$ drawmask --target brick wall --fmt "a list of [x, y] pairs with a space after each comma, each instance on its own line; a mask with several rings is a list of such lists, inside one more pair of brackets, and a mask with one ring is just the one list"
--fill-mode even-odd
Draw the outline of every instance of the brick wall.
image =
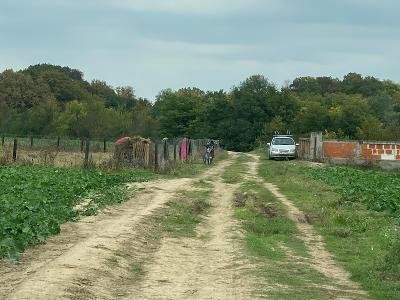
[[357, 146], [356, 143], [352, 142], [348, 142], [328, 141], [323, 141], [323, 156], [327, 158], [351, 158], [357, 155], [356, 150]]
[[362, 155], [365, 159], [380, 160], [400, 160], [400, 143], [365, 143], [361, 145], [362, 151]]
[[358, 141], [340, 141], [325, 140], [323, 143], [323, 158], [345, 158], [350, 159], [355, 158], [369, 160], [400, 160], [400, 143], [392, 142], [380, 142]]

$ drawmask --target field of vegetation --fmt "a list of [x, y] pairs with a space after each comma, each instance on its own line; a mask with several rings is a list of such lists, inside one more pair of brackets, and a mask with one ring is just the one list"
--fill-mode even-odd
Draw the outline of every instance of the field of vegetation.
[[[112, 203], [123, 201], [127, 194], [127, 189], [124, 183], [145, 181], [156, 178], [156, 174], [150, 171], [140, 170], [111, 172], [95, 170], [70, 169], [39, 166], [28, 167], [16, 166], [0, 167], [0, 227], [0, 257], [16, 257], [17, 253], [23, 250], [28, 246], [44, 242], [48, 236], [59, 233], [61, 224], [67, 221], [76, 218], [81, 214], [86, 215], [94, 214], [99, 208]], [[84, 201], [88, 203], [78, 211], [75, 207]]]
[[318, 179], [336, 188], [337, 192], [341, 195], [343, 201], [354, 202], [362, 202], [370, 209], [378, 211], [384, 211], [394, 215], [400, 218], [400, 173], [396, 172], [391, 173], [375, 170], [364, 170], [347, 167], [333, 167], [331, 168], [325, 168], [311, 169], [310, 172], [313, 178]]
[[262, 154], [262, 165], [259, 173], [263, 177], [279, 186], [282, 192], [299, 208], [305, 213], [308, 223], [312, 224], [325, 239], [328, 250], [335, 255], [337, 261], [350, 272], [353, 280], [361, 283], [374, 299], [400, 299], [400, 250], [399, 189], [400, 175], [396, 173], [386, 172], [375, 170], [365, 170], [348, 167], [318, 168], [308, 166], [301, 162], [268, 161], [266, 155]]

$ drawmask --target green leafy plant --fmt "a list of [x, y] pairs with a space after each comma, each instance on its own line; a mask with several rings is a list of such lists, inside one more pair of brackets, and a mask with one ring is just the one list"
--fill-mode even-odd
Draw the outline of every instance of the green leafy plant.
[[348, 202], [363, 202], [369, 209], [377, 211], [386, 211], [400, 218], [400, 173], [388, 172], [373, 170], [364, 170], [348, 167], [332, 167], [326, 168], [310, 169], [310, 175], [314, 178], [322, 181], [334, 187], [341, 195], [343, 203]]
[[77, 217], [77, 213], [73, 208], [89, 196], [92, 200], [82, 214], [94, 214], [100, 208], [112, 203], [120, 202], [125, 199], [127, 189], [124, 183], [146, 181], [156, 177], [153, 172], [142, 170], [111, 172], [105, 172], [96, 170], [62, 169], [47, 167], [23, 167], [9, 166], [0, 168], [0, 257], [15, 257], [28, 246], [44, 242], [48, 236], [59, 233], [61, 224]]

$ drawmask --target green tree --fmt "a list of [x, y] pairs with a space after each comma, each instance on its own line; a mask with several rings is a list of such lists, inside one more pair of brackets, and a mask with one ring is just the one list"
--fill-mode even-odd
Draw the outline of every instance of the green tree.
[[266, 124], [273, 117], [274, 113], [271, 104], [273, 98], [276, 97], [278, 92], [275, 86], [267, 80], [264, 76], [259, 75], [255, 75], [248, 78], [238, 86], [233, 88], [231, 93], [232, 97], [233, 113], [232, 115], [233, 119], [231, 125], [236, 124], [236, 126], [231, 126], [230, 131], [233, 135], [230, 135], [229, 146], [231, 150], [248, 151], [254, 148], [256, 140], [262, 133], [265, 122]]
[[59, 107], [53, 99], [52, 101], [43, 102], [33, 107], [26, 112], [25, 120], [24, 125], [24, 130], [23, 130], [25, 134], [42, 135], [53, 135], [56, 131], [56, 127], [55, 123], [59, 113]]
[[185, 88], [177, 91], [167, 90], [162, 91], [157, 97], [154, 107], [154, 112], [159, 121], [160, 127], [160, 133], [162, 136], [169, 137], [190, 136], [194, 133], [192, 124], [195, 122], [199, 108], [204, 98], [204, 92], [195, 88]]
[[355, 136], [359, 139], [368, 140], [381, 140], [389, 135], [383, 124], [379, 119], [371, 115], [368, 115], [362, 120], [360, 125], [357, 129], [357, 136]]
[[323, 131], [329, 128], [329, 118], [328, 109], [321, 104], [321, 102], [313, 101], [303, 102], [301, 107], [296, 116], [294, 120], [294, 124], [296, 125], [296, 132], [299, 134], [307, 134], [313, 131]]
[[88, 137], [89, 134], [87, 129], [83, 125], [84, 120], [87, 118], [88, 112], [88, 107], [87, 103], [80, 102], [76, 100], [73, 100], [66, 104], [65, 109], [59, 116], [57, 123], [58, 132], [63, 135], [81, 137]]
[[12, 70], [6, 70], [0, 74], [0, 103], [5, 103], [7, 106], [20, 112], [22, 112], [40, 103], [48, 100], [51, 96], [50, 91], [47, 86], [43, 84], [39, 84], [35, 83], [31, 77], [20, 72], [15, 72]]

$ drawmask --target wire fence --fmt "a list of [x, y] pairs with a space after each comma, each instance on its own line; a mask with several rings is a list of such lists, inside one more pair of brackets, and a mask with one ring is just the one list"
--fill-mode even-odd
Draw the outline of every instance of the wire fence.
[[[130, 139], [131, 142], [122, 146], [117, 144], [115, 139], [98, 138], [88, 139], [83, 139], [63, 137], [19, 136], [0, 134], [0, 165], [10, 164], [29, 165], [49, 165], [59, 167], [104, 167], [108, 168], [129, 167], [141, 167], [159, 170], [175, 166], [179, 163], [201, 159], [204, 154], [206, 143], [210, 141], [209, 139], [197, 139], [179, 138], [156, 140], [151, 140], [139, 138]], [[219, 142], [215, 141], [216, 148], [218, 148]]]
[[[33, 150], [38, 150], [51, 149], [60, 151], [71, 152], [84, 151], [85, 143], [86, 139], [81, 139], [65, 137], [53, 137], [31, 136], [23, 136], [1, 135], [1, 146], [5, 147], [9, 146], [13, 146], [14, 140], [17, 139], [19, 148], [26, 150], [32, 149]], [[90, 139], [92, 152], [114, 152], [114, 141], [111, 139], [102, 139], [97, 138], [93, 139]]]

